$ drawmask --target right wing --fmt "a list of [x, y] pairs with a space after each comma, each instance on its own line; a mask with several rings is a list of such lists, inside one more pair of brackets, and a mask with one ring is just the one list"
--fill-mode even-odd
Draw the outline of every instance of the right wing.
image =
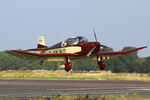
[[99, 56], [103, 58], [104, 59], [108, 59], [113, 56], [119, 56], [130, 53], [136, 51], [146, 48], [148, 47], [146, 46], [138, 48], [137, 48], [125, 51], [113, 52], [101, 52], [97, 53], [97, 56]]

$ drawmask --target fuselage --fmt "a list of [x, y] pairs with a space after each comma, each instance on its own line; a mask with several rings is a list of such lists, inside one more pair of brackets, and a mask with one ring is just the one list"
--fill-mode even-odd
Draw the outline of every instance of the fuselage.
[[86, 38], [82, 37], [72, 37], [74, 38], [70, 38], [65, 41], [60, 42], [52, 46], [51, 46], [47, 48], [49, 49], [40, 51], [37, 53], [44, 53], [48, 54], [46, 53], [53, 54], [62, 54], [64, 53], [71, 54], [75, 53], [73, 54], [78, 54], [82, 56], [85, 55], [87, 55], [92, 49], [93, 48], [96, 46], [96, 47], [92, 52], [92, 54], [96, 53], [100, 51], [100, 43], [98, 42], [88, 42], [88, 40]]

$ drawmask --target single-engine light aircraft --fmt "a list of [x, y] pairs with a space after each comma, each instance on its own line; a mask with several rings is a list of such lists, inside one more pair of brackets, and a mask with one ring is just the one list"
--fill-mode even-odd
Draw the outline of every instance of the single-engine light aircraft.
[[[100, 69], [103, 70], [105, 69], [106, 65], [104, 61], [105, 60], [106, 60], [113, 56], [118, 56], [133, 52], [148, 47], [146, 46], [142, 47], [126, 51], [118, 52], [100, 52], [101, 47], [105, 48], [109, 48], [107, 46], [103, 45], [99, 42], [97, 42], [97, 39], [95, 32], [94, 34], [96, 42], [88, 42], [88, 40], [84, 37], [80, 36], [68, 38], [67, 40], [60, 42], [54, 45], [49, 47], [45, 45], [44, 37], [42, 36], [38, 38], [38, 43], [37, 48], [33, 49], [23, 50], [24, 51], [18, 50], [10, 50], [5, 52], [12, 55], [19, 57], [26, 60], [41, 60], [41, 64], [44, 60], [51, 61], [64, 61], [67, 62], [63, 65], [65, 65], [65, 69], [67, 72], [71, 69], [72, 65], [70, 59], [74, 59], [87, 58], [97, 59], [97, 63]], [[36, 50], [36, 54], [35, 52]]]

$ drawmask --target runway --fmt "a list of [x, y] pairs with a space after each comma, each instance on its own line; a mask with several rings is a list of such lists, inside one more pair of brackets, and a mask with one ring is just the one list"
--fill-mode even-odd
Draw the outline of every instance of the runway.
[[116, 95], [128, 93], [129, 94], [136, 93], [141, 96], [145, 97], [150, 96], [150, 82], [146, 82], [128, 81], [120, 81], [112, 80], [114, 81], [96, 80], [0, 80], [0, 97], [5, 97], [7, 96], [12, 97], [10, 96], [17, 97], [27, 97], [44, 96], [52, 96], [61, 93], [65, 95], [85, 95], [87, 94], [95, 96], [96, 95], [107, 95], [111, 94]]

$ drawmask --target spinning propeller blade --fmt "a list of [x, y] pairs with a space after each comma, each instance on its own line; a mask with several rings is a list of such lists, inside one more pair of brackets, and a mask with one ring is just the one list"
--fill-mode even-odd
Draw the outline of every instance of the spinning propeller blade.
[[110, 47], [103, 45], [99, 45], [104, 48], [108, 48]]
[[90, 52], [89, 50], [89, 54], [88, 52], [87, 57], [89, 57], [92, 53], [96, 47], [95, 45]]
[[96, 34], [95, 29], [93, 29], [94, 35], [96, 41], [97, 43], [97, 38]]
[[[91, 57], [90, 56], [97, 46], [96, 43], [95, 43], [93, 48], [91, 49], [87, 55], [87, 57]], [[93, 29], [95, 40], [97, 43], [97, 38], [96, 34], [95, 29]], [[110, 48], [109, 47], [104, 45], [100, 45], [100, 47], [106, 48]]]
[[[91, 49], [87, 55], [87, 57], [89, 57], [95, 49], [97, 45], [95, 44], [94, 43], [95, 46]], [[94, 27], [93, 30], [96, 43], [97, 42], [97, 38], [96, 33]]]
[[[93, 29], [94, 35], [96, 41], [97, 43], [97, 38], [96, 34], [95, 29]], [[110, 47], [103, 45], [99, 45], [104, 48], [108, 48]]]

